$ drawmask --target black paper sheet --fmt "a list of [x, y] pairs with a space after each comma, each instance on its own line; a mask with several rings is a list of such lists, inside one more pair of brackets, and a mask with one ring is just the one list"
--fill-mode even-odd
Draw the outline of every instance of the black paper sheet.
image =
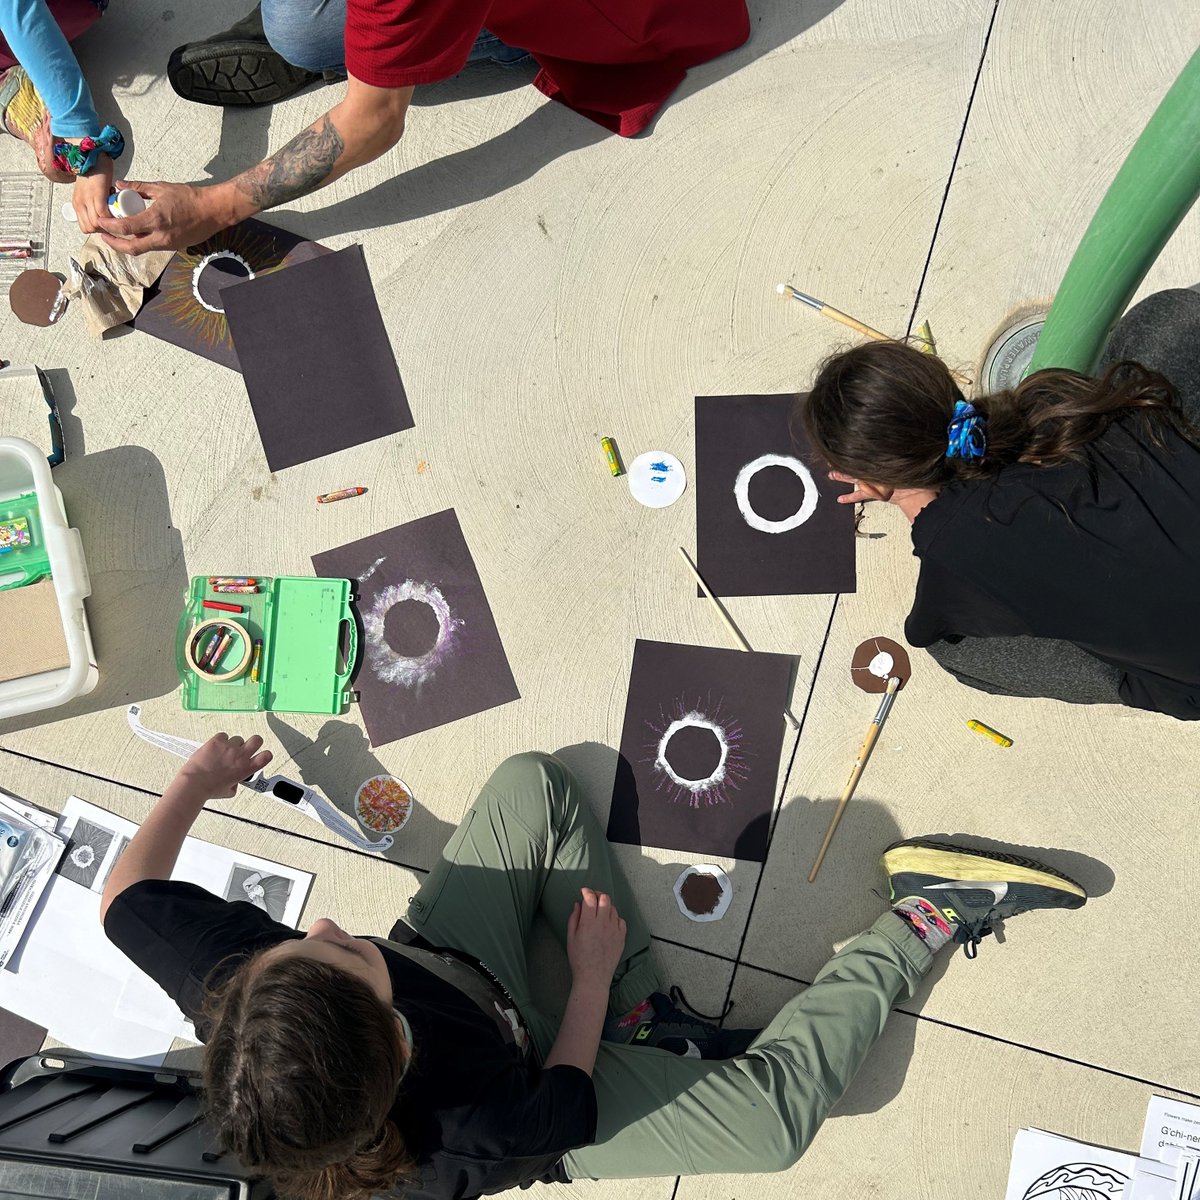
[[635, 647], [608, 829], [609, 841], [680, 850], [762, 862], [764, 858], [785, 730], [785, 717], [795, 660], [787, 655], [673, 644], [638, 639]]
[[360, 246], [356, 245], [226, 289], [223, 296], [233, 339], [270, 470], [279, 470], [408, 429], [415, 425]]
[[856, 591], [854, 506], [838, 504], [836, 498], [846, 487], [826, 479], [827, 468], [815, 458], [801, 429], [789, 430], [789, 414], [796, 397], [783, 396], [696, 397], [696, 458], [697, 567], [714, 594], [726, 596], [840, 593]]
[[223, 289], [329, 253], [328, 248], [261, 221], [250, 219], [224, 230], [196, 246], [176, 253], [155, 284], [145, 294], [143, 306], [131, 323], [134, 328], [230, 368], [240, 370], [224, 309]]
[[354, 685], [360, 694], [360, 707], [371, 742], [375, 747], [520, 698], [485, 592], [454, 510], [445, 510], [312, 557], [316, 575], [355, 580], [363, 655]]

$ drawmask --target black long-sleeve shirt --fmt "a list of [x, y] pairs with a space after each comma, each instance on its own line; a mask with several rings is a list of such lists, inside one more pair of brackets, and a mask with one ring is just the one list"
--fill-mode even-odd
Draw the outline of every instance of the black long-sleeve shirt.
[[[489, 1017], [471, 997], [445, 979], [380, 943], [392, 981], [395, 1003], [411, 1027], [416, 1052], [391, 1114], [418, 1162], [422, 1177], [402, 1192], [413, 1200], [465, 1200], [537, 1181], [564, 1182], [561, 1159], [566, 1152], [595, 1140], [597, 1116], [595, 1090], [588, 1074], [568, 1064], [540, 1070], [518, 1043], [502, 1034], [503, 1018]], [[207, 1033], [202, 1015], [205, 994], [255, 952], [303, 934], [276, 922], [252, 903], [226, 901], [190, 883], [148, 879], [132, 885], [114, 899], [104, 919], [108, 937], [173, 998], [204, 1040]]]
[[1025, 635], [1069, 641], [1124, 672], [1119, 694], [1127, 705], [1200, 720], [1200, 447], [1171, 431], [1157, 447], [1124, 416], [1081, 452], [1080, 460], [1053, 467], [1019, 464], [1003, 467], [994, 478], [952, 483], [919, 513], [911, 529], [915, 554], [922, 561], [916, 595], [905, 629], [907, 640], [918, 647], [956, 636], [995, 637]]

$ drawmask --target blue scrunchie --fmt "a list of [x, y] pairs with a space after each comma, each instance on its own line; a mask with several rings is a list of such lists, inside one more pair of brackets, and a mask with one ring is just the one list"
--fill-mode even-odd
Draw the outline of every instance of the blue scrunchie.
[[982, 460], [985, 456], [987, 447], [986, 428], [986, 417], [976, 411], [971, 403], [961, 400], [956, 402], [952, 419], [948, 427], [948, 447], [946, 453], [946, 458], [959, 458], [969, 461]]
[[113, 161], [122, 154], [125, 145], [123, 135], [113, 125], [106, 125], [96, 137], [84, 137], [78, 145], [64, 141], [56, 142], [53, 147], [54, 166], [60, 170], [77, 176], [85, 174], [97, 164], [100, 153], [107, 153]]

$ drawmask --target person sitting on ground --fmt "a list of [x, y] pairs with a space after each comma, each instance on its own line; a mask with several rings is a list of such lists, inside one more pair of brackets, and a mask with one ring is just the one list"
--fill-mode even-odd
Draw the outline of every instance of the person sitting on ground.
[[1105, 348], [1099, 380], [1066, 370], [1041, 370], [1007, 391], [967, 401], [940, 360], [897, 342], [872, 342], [834, 356], [823, 366], [806, 401], [797, 401], [792, 423], [802, 421], [813, 450], [833, 468], [830, 477], [854, 485], [841, 502], [888, 500], [908, 517], [920, 572], [904, 635], [967, 685], [995, 694], [1053, 698], [1076, 703], [1121, 703], [1186, 719], [1200, 719], [1200, 642], [1192, 634], [1200, 581], [1200, 441], [1200, 292], [1181, 289], [1154, 294], [1125, 315]]
[[40, 171], [53, 182], [75, 184], [71, 201], [83, 232], [95, 232], [100, 219], [107, 217], [114, 161], [123, 152], [124, 140], [117, 128], [100, 124], [86, 80], [68, 43], [100, 19], [108, 0], [0, 0], [0, 112], [6, 132], [32, 145]]
[[349, 75], [344, 98], [275, 154], [230, 180], [206, 186], [129, 183], [155, 202], [144, 214], [103, 225], [110, 245], [131, 253], [196, 244], [228, 225], [317, 190], [390, 150], [401, 137], [414, 87], [450, 78], [471, 61], [518, 62], [528, 55], [540, 68], [533, 84], [543, 92], [624, 137], [642, 132], [691, 68], [743, 44], [750, 32], [745, 0], [506, 0], [459, 0], [452, 4], [413, 0], [265, 0], [259, 9], [223, 34], [178, 48], [171, 57], [167, 75], [178, 94], [203, 103], [242, 104], [272, 102], [322, 77]]
[[[884, 853], [893, 907], [846, 947], [761, 1031], [724, 1030], [687, 1014], [661, 989], [647, 930], [578, 784], [558, 759], [534, 752], [511, 757], [492, 775], [388, 939], [352, 936], [324, 917], [303, 934], [274, 921], [260, 908], [169, 879], [182, 841], [208, 799], [234, 796], [238, 783], [270, 761], [260, 739], [218, 734], [193, 753], [117, 862], [105, 887], [100, 912], [108, 937], [178, 1003], [205, 1043], [204, 1087], [210, 1124], [224, 1147], [293, 1198], [359, 1200], [403, 1184], [405, 1197], [465, 1200], [533, 1182], [784, 1170], [798, 1159], [880, 1035], [894, 1003], [913, 994], [941, 948], [962, 943], [970, 955], [999, 920], [1037, 908], [1080, 908], [1087, 893], [1068, 878], [1025, 858], [968, 850], [926, 839], [899, 841]], [[566, 947], [572, 985], [560, 1022], [541, 1010], [531, 996], [526, 947], [534, 916], [541, 913]]]

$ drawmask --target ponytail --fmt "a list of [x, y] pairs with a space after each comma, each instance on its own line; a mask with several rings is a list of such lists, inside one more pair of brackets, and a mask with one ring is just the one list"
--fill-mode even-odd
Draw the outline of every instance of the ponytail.
[[1143, 438], [1160, 446], [1168, 429], [1189, 437], [1195, 434], [1179, 410], [1175, 389], [1165, 377], [1134, 362], [1116, 362], [1097, 380], [1069, 370], [1052, 369], [1038, 372], [1015, 387], [973, 400], [973, 409], [981, 417], [986, 449], [982, 458], [947, 457], [947, 430], [963, 396], [943, 362], [898, 341], [870, 342], [829, 358], [821, 369], [807, 400], [799, 399], [791, 415], [794, 430], [802, 424], [811, 446], [832, 468], [858, 479], [895, 488], [940, 488], [958, 478], [984, 478], [1015, 462], [1054, 466], [1077, 458], [1082, 448], [1102, 435], [1118, 417], [1131, 418]]

